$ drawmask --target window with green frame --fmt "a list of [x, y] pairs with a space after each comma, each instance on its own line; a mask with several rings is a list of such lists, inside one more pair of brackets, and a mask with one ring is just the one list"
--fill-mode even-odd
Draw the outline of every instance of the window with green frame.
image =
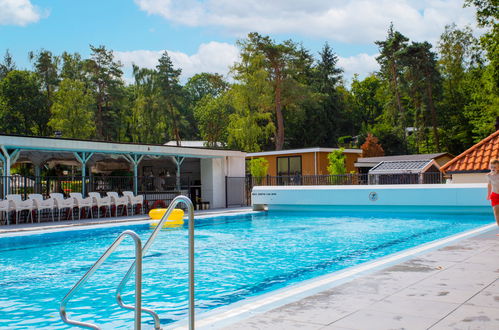
[[277, 175], [280, 176], [301, 175], [302, 173], [302, 161], [301, 156], [291, 156], [287, 157], [277, 157]]

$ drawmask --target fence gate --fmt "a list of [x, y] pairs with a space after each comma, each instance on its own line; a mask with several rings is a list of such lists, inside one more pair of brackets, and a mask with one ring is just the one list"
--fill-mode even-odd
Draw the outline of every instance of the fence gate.
[[246, 177], [226, 177], [226, 207], [237, 206], [248, 206], [246, 187]]

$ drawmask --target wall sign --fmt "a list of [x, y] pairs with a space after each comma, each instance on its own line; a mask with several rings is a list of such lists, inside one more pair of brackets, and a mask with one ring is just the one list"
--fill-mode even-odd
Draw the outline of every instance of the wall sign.
[[368, 197], [370, 201], [374, 202], [378, 200], [378, 194], [375, 192], [370, 192]]

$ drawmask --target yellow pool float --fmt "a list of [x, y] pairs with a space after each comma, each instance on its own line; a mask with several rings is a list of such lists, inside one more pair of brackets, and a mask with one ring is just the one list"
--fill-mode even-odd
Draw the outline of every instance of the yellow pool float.
[[[184, 211], [181, 209], [174, 209], [169, 216], [167, 221], [164, 222], [163, 227], [164, 228], [168, 228], [181, 226], [184, 222], [183, 217], [184, 219]], [[163, 217], [167, 210], [168, 209], [152, 209], [149, 213], [150, 218], [153, 220], [159, 220]], [[151, 223], [151, 227], [155, 227], [158, 225], [159, 221]]]

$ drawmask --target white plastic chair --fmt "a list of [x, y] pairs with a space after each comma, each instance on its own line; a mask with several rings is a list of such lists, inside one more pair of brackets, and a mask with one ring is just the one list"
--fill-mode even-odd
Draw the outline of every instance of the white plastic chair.
[[45, 210], [50, 210], [52, 218], [52, 221], [54, 221], [54, 215], [53, 213], [55, 205], [55, 202], [53, 198], [49, 198], [45, 200], [41, 194], [29, 194], [28, 197], [31, 200], [33, 200], [34, 208], [35, 211], [36, 209], [38, 222], [40, 222], [40, 211]]
[[[69, 209], [69, 212], [72, 220], [74, 219], [73, 214], [73, 209], [75, 206], [73, 198], [71, 198], [65, 199], [62, 193], [51, 193], [50, 196], [54, 199], [55, 203], [54, 202], [55, 207], [58, 211], [58, 219], [60, 222], [61, 215], [61, 211], [65, 209]], [[69, 214], [68, 217], [69, 219]]]
[[126, 196], [120, 197], [119, 196], [117, 192], [107, 192], [107, 196], [109, 196], [111, 200], [111, 204], [115, 206], [116, 210], [116, 216], [118, 216], [118, 210], [119, 206], [122, 206], [122, 211], [121, 215], [124, 215], [124, 212], [128, 205], [128, 199]]
[[21, 195], [17, 195], [11, 194], [10, 195], [6, 195], [6, 200], [11, 200], [14, 204], [16, 215], [16, 224], [18, 223], [19, 219], [20, 213], [27, 210], [29, 212], [28, 215], [27, 220], [30, 219], [33, 224], [32, 212], [34, 208], [33, 200], [22, 200]]
[[71, 198], [73, 198], [75, 206], [78, 208], [78, 219], [82, 218], [81, 217], [81, 213], [83, 209], [88, 208], [91, 216], [93, 219], [93, 212], [92, 208], [93, 204], [93, 200], [92, 197], [83, 198], [82, 194], [80, 193], [70, 193]]
[[141, 213], [143, 213], [144, 209], [144, 196], [142, 195], [137, 195], [136, 197], [132, 191], [125, 191], [124, 190], [123, 195], [128, 198], [128, 203], [131, 207], [132, 211], [132, 215], [135, 213], [136, 205], [141, 205]]
[[89, 192], [89, 197], [92, 198], [92, 205], [97, 207], [97, 212], [99, 219], [100, 217], [100, 211], [101, 207], [105, 207], [106, 209], [104, 216], [106, 216], [108, 211], [108, 209], [110, 214], [111, 204], [111, 200], [109, 196], [103, 197], [102, 198], [99, 192]]
[[15, 211], [15, 205], [13, 201], [11, 200], [4, 200], [0, 201], [0, 212], [6, 214], [6, 224], [9, 225], [10, 225], [10, 221], [9, 216], [10, 212]]

